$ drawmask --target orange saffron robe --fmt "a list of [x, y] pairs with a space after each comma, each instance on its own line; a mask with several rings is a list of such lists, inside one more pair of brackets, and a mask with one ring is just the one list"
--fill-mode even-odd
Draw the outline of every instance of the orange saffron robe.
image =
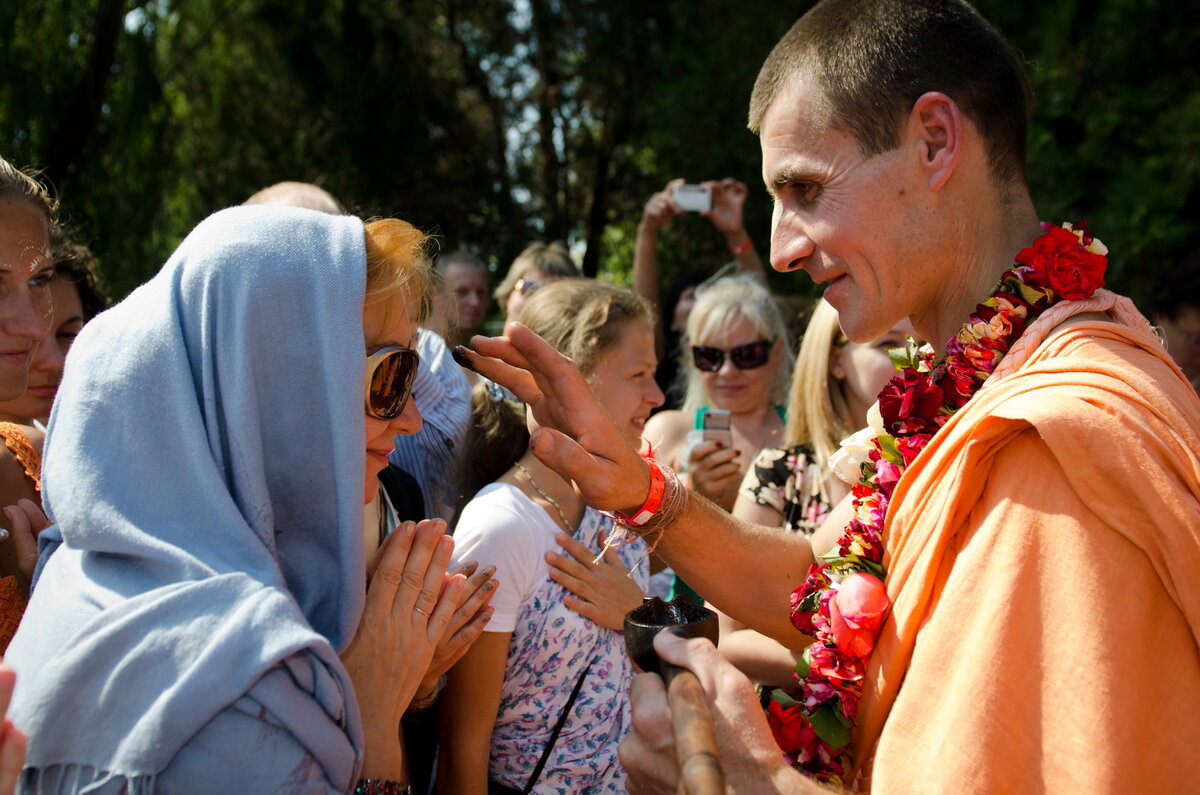
[[915, 460], [897, 485], [887, 522], [887, 588], [894, 603], [870, 662], [856, 735], [860, 789], [878, 792], [1179, 792], [1200, 790], [1200, 400], [1148, 329], [1139, 330], [1085, 315], [1056, 328], [1015, 373], [980, 391]]

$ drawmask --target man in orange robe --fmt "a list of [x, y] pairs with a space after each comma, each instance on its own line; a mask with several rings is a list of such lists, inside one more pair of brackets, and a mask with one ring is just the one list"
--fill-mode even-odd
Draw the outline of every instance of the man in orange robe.
[[[1093, 300], [1056, 305], [1031, 326], [986, 384], [909, 465], [895, 489], [884, 529], [886, 586], [892, 605], [867, 668], [847, 783], [860, 791], [1186, 791], [1200, 782], [1200, 759], [1191, 749], [1200, 739], [1200, 401], [1129, 302], [1101, 290]], [[770, 261], [778, 271], [803, 270], [822, 285], [850, 340], [871, 340], [906, 316], [925, 340], [947, 341], [1041, 231], [1025, 178], [1026, 78], [1019, 58], [968, 4], [955, 0], [823, 0], [806, 13], [769, 55], [754, 89], [749, 120], [762, 141], [764, 183], [775, 198]], [[637, 513], [651, 488], [648, 467], [624, 446], [572, 366], [517, 323], [500, 338], [477, 340], [470, 366], [513, 389], [529, 404], [541, 426], [530, 448], [597, 508]], [[814, 541], [741, 522], [693, 495], [678, 518], [650, 537], [663, 559], [728, 615], [789, 645], [797, 638], [788, 618], [788, 595], [803, 581], [814, 554], [832, 546], [846, 520], [840, 507]], [[827, 792], [788, 767], [775, 745], [748, 682], [707, 643], [658, 636], [659, 656], [695, 671], [710, 700], [726, 779], [734, 793]], [[648, 674], [633, 682], [634, 730], [620, 749], [632, 793], [676, 792], [679, 772], [662, 681]]]
[[1200, 760], [1193, 750], [1200, 733], [1200, 660], [1196, 643], [1200, 622], [1200, 407], [1194, 391], [1147, 328], [1133, 330], [1102, 317], [1079, 316], [1058, 328], [1015, 373], [984, 388], [933, 440], [901, 478], [888, 519], [888, 589], [894, 604], [871, 661], [857, 740], [861, 762], [871, 763], [871, 789], [977, 792], [1029, 791], [1096, 792], [1126, 790], [1179, 791], [1186, 782], [1200, 782]]

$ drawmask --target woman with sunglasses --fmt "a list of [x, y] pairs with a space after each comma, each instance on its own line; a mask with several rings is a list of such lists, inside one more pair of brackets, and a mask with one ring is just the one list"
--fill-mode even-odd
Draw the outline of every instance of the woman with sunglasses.
[[[730, 511], [745, 471], [760, 449], [777, 445], [784, 431], [786, 394], [792, 368], [787, 333], [779, 308], [766, 288], [755, 278], [739, 276], [719, 279], [699, 294], [688, 320], [682, 348], [685, 362], [686, 393], [681, 411], [662, 411], [649, 420], [643, 437], [656, 450], [656, 457], [677, 471], [686, 471], [690, 488]], [[697, 441], [693, 429], [698, 428], [697, 419], [707, 408], [729, 411], [732, 446], [716, 440]]]
[[488, 591], [446, 571], [453, 545], [440, 521], [401, 525], [384, 543], [369, 577], [362, 504], [374, 494], [385, 438], [419, 429], [421, 419], [408, 394], [417, 361], [412, 340], [430, 288], [423, 234], [400, 221], [363, 222], [292, 208], [241, 207], [217, 213], [194, 229], [157, 276], [87, 326], [75, 342], [49, 428], [43, 476], [47, 511], [52, 518], [30, 606], [8, 654], [21, 676], [12, 711], [32, 737], [22, 786], [41, 792], [375, 792], [402, 791], [406, 762], [398, 734], [400, 718], [440, 656], [456, 657], [487, 621], [470, 608]]
[[[495, 617], [482, 637], [451, 672], [443, 701], [439, 791], [448, 795], [491, 792], [588, 793], [624, 792], [624, 772], [617, 758], [617, 745], [630, 728], [627, 687], [634, 675], [621, 632], [625, 612], [639, 605], [648, 582], [646, 547], [643, 541], [605, 549], [614, 519], [585, 506], [568, 482], [543, 465], [528, 447], [528, 436], [499, 479], [481, 490], [464, 509], [454, 532], [459, 552], [497, 565], [499, 584], [495, 601]], [[579, 366], [593, 393], [631, 446], [638, 446], [644, 421], [664, 399], [655, 379], [654, 317], [647, 302], [628, 290], [588, 280], [563, 279], [537, 292], [523, 308], [520, 320]], [[497, 455], [495, 449], [464, 451], [466, 455]], [[498, 413], [510, 410], [505, 402], [496, 404]]]
[[497, 304], [504, 309], [506, 321], [517, 319], [523, 304], [537, 289], [561, 278], [579, 277], [583, 275], [578, 265], [571, 259], [569, 251], [562, 242], [556, 241], [550, 243], [535, 241], [529, 245], [514, 259], [505, 276], [494, 292]]

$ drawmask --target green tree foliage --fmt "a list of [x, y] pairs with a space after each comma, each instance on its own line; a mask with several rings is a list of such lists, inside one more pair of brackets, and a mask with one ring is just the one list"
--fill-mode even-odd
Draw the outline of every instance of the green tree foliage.
[[[57, 0], [52, 3], [12, 0], [0, 6], [0, 153], [15, 162], [41, 167], [61, 196], [63, 211], [100, 254], [105, 277], [120, 295], [149, 276], [199, 218], [280, 179], [316, 181], [360, 214], [400, 216], [442, 236], [445, 247], [475, 249], [501, 270], [531, 238], [563, 238], [579, 249], [587, 272], [627, 280], [635, 226], [646, 198], [676, 175], [694, 181], [731, 175], [752, 185], [747, 227], [764, 257], [769, 244], [769, 202], [760, 190], [758, 141], [745, 129], [746, 101], [758, 68], [769, 49], [808, 4], [698, 0], [370, 0]], [[986, 0], [979, 5], [1029, 61], [1038, 98], [1030, 135], [1030, 182], [1044, 218], [1086, 218], [1114, 251], [1113, 284], [1142, 296], [1162, 269], [1197, 241], [1200, 102], [1193, 0], [1067, 0], [1038, 6]], [[729, 258], [719, 238], [702, 218], [684, 216], [667, 227], [660, 255], [665, 278], [683, 270], [713, 270]], [[802, 277], [772, 275], [777, 289], [808, 292]]]

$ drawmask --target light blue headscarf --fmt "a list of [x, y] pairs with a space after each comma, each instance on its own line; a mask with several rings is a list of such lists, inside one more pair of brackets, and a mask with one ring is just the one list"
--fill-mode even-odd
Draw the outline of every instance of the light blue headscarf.
[[364, 605], [362, 502], [364, 469], [363, 374], [364, 233], [360, 220], [289, 208], [247, 207], [221, 211], [198, 225], [154, 278], [87, 325], [72, 348], [50, 425], [44, 468], [45, 497], [62, 542], [45, 563], [8, 659], [19, 675], [11, 717], [31, 736], [23, 786], [34, 791], [77, 791], [92, 781], [99, 791], [145, 792], [191, 780], [188, 791], [301, 791], [350, 789], [361, 762], [363, 738], [351, 682], [337, 655], [352, 638]]

